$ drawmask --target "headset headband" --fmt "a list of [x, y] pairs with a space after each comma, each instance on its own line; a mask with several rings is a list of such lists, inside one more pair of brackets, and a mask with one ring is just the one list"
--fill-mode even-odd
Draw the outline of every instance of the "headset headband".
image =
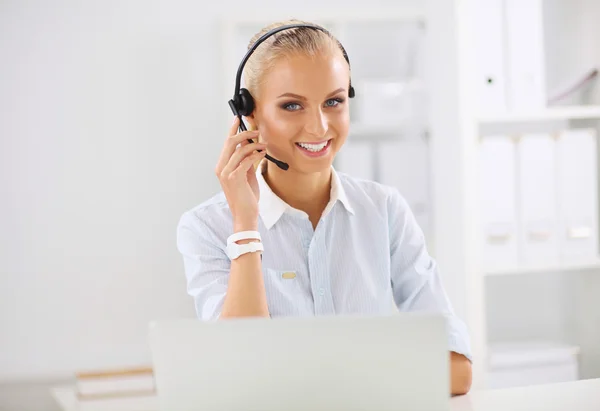
[[[244, 56], [237, 70], [234, 94], [234, 101], [239, 94], [241, 86], [241, 79], [246, 62], [258, 47], [263, 42], [273, 35], [279, 32], [293, 28], [310, 28], [319, 30], [330, 35], [330, 32], [319, 26], [311, 24], [301, 24], [294, 24], [284, 25], [273, 29], [262, 35], [248, 50]], [[350, 61], [345, 49], [340, 42], [336, 38], [336, 41], [341, 50], [346, 61], [350, 66]], [[350, 97], [354, 97], [353, 89], [350, 84]]]

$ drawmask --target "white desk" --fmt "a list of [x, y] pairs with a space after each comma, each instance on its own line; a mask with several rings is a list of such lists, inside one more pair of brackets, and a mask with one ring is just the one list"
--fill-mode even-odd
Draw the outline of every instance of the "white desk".
[[[455, 397], [450, 400], [450, 411], [600, 411], [600, 379], [593, 379], [574, 382], [553, 384], [507, 389], [474, 391], [464, 396]], [[78, 409], [72, 387], [58, 387], [51, 392], [64, 411], [77, 411]], [[142, 409], [149, 411], [154, 408], [142, 402], [141, 404], [131, 404], [130, 410], [134, 411]], [[107, 410], [115, 411], [114, 407], [107, 407]]]
[[600, 379], [591, 379], [572, 382], [530, 386], [517, 388], [490, 390], [474, 391], [464, 396], [451, 398], [451, 411], [600, 411]]

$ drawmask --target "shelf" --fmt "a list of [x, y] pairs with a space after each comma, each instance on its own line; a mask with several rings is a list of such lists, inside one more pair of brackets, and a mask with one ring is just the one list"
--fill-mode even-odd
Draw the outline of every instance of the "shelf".
[[495, 115], [482, 115], [477, 121], [481, 124], [504, 123], [514, 123], [531, 122], [548, 121], [565, 120], [588, 119], [600, 119], [600, 106], [564, 106], [560, 107], [554, 107], [535, 112], [511, 113], [503, 113]]
[[484, 274], [487, 276], [520, 275], [525, 274], [541, 274], [562, 272], [583, 271], [592, 270], [596, 269], [600, 270], [600, 259], [584, 263], [580, 263], [557, 266], [520, 267], [505, 269], [501, 269], [485, 270]]

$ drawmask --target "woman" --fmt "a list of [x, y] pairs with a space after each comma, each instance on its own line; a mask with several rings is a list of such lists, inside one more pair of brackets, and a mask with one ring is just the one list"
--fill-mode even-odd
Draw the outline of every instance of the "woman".
[[[471, 359], [467, 332], [462, 321], [455, 316], [442, 285], [435, 261], [428, 255], [423, 234], [406, 202], [397, 190], [374, 182], [357, 179], [335, 171], [332, 165], [349, 132], [349, 105], [350, 68], [336, 39], [326, 32], [309, 28], [296, 28], [279, 32], [263, 42], [249, 58], [244, 71], [246, 87], [255, 100], [255, 109], [246, 118], [251, 130], [238, 133], [239, 119], [235, 118], [215, 169], [223, 191], [183, 214], [178, 229], [178, 247], [183, 256], [189, 293], [193, 296], [198, 318], [208, 320], [255, 316], [306, 316], [336, 314], [389, 314], [392, 310], [441, 312], [447, 317], [450, 332], [451, 390], [453, 394], [465, 394], [471, 386]], [[267, 154], [290, 165], [285, 171], [263, 157]], [[269, 30], [292, 21], [268, 26], [251, 40], [250, 45]], [[234, 253], [228, 243], [251, 245]]]

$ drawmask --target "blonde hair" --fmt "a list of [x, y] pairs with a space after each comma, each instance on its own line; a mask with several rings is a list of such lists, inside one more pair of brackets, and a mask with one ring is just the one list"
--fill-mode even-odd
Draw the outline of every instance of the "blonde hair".
[[[244, 78], [245, 86], [255, 98], [258, 94], [258, 91], [267, 73], [278, 59], [298, 55], [302, 55], [314, 57], [332, 51], [342, 52], [341, 45], [335, 37], [328, 32], [308, 27], [298, 27], [281, 31], [273, 35], [260, 44], [247, 61], [244, 70]], [[248, 45], [249, 50], [258, 39], [269, 31], [282, 26], [292, 24], [307, 24], [322, 27], [316, 24], [299, 20], [294, 19], [285, 21], [276, 22], [266, 26], [253, 36]]]

